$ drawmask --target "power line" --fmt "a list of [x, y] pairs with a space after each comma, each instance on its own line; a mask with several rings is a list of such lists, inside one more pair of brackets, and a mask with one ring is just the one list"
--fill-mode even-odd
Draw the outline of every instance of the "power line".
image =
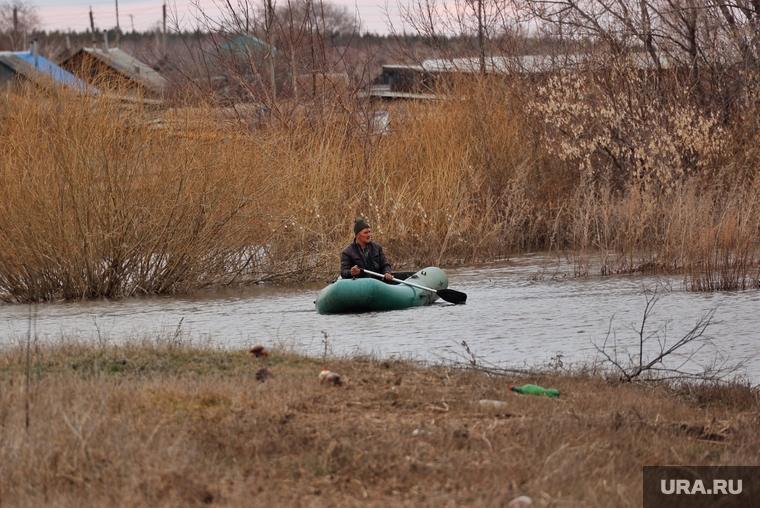
[[[47, 6], [43, 0], [41, 5], [37, 7], [42, 23], [42, 28], [49, 31], [60, 30], [90, 30], [88, 13], [91, 8], [97, 29], [116, 27], [120, 25], [118, 15], [129, 15], [132, 28], [140, 31], [152, 29], [162, 22], [162, 2], [154, 0], [75, 0], [63, 6], [58, 2]], [[333, 0], [335, 4], [344, 6], [360, 18], [364, 30], [383, 33], [387, 30], [386, 14], [383, 6], [370, 0]], [[170, 5], [171, 15], [177, 14], [180, 24], [192, 24], [195, 20], [195, 16], [201, 15], [214, 17], [219, 14], [219, 3], [214, 0], [175, 0]], [[394, 12], [388, 13], [393, 21]], [[118, 7], [114, 12], [114, 1]]]

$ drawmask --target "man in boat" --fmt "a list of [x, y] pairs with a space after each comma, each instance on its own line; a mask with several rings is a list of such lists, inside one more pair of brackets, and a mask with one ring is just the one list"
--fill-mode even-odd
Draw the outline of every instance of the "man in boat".
[[384, 274], [385, 281], [393, 278], [391, 271], [391, 267], [381, 245], [371, 240], [371, 227], [364, 219], [358, 218], [354, 222], [354, 229], [355, 239], [341, 253], [340, 257], [341, 267], [341, 275], [343, 279], [369, 277], [360, 270], [365, 269]]

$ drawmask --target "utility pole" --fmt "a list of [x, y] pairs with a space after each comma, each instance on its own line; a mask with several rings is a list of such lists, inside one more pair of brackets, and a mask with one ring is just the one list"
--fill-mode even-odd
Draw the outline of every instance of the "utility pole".
[[478, 0], [478, 30], [480, 58], [480, 69], [481, 75], [485, 76], [486, 72], [485, 59], [484, 43], [484, 39], [483, 14], [483, 0]]
[[17, 48], [18, 30], [18, 7], [14, 5], [13, 10], [13, 32], [12, 43], [14, 52]]
[[120, 30], [119, 15], [118, 4], [118, 0], [115, 0], [116, 16], [116, 48], [120, 47], [119, 46], [120, 38]]
[[166, 7], [166, 3], [164, 3], [163, 6], [163, 22], [162, 43], [163, 55], [167, 54], [166, 53], [166, 26], [167, 16]]
[[92, 46], [95, 47], [96, 45], [96, 38], [95, 31], [94, 18], [92, 10], [92, 7], [90, 6], [89, 16], [90, 18], [90, 22], [92, 37]]
[[272, 0], [267, 0], [267, 24], [266, 28], [267, 36], [267, 43], [269, 46], [269, 58], [270, 76], [272, 99], [274, 102], [276, 95], [275, 69], [274, 54], [274, 48], [272, 38], [272, 32], [274, 24], [274, 12]]

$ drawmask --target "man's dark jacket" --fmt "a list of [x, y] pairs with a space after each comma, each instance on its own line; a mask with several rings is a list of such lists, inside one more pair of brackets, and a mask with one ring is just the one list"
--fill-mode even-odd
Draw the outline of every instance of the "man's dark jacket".
[[[369, 242], [365, 248], [365, 252], [369, 262], [366, 262], [360, 245], [355, 240], [342, 251], [340, 256], [341, 266], [341, 274], [342, 278], [347, 279], [352, 278], [350, 271], [354, 265], [364, 269], [368, 269], [377, 273], [383, 274], [391, 272], [391, 266], [386, 257], [380, 244], [373, 242]], [[356, 277], [367, 277], [368, 275], [364, 274], [360, 274]]]

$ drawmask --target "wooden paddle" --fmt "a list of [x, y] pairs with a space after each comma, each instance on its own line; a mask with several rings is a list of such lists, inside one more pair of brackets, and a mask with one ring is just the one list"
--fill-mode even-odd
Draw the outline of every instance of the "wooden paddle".
[[[464, 304], [468, 296], [464, 293], [456, 290], [446, 289], [437, 290], [413, 283], [406, 280], [396, 279], [395, 277], [390, 280], [395, 282], [408, 285], [416, 288], [434, 293], [447, 302], [454, 304]], [[383, 279], [384, 275], [364, 269], [359, 269], [363, 272], [381, 279]]]

